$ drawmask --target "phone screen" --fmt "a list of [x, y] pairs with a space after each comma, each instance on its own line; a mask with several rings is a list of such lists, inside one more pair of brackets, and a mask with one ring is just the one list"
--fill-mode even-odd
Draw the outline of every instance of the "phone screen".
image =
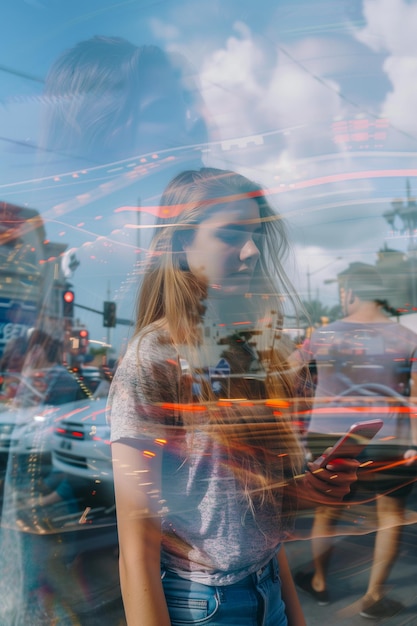
[[322, 454], [319, 458], [314, 461], [315, 465], [323, 467], [333, 459], [338, 458], [356, 458], [383, 426], [383, 420], [376, 419], [353, 424], [350, 428], [348, 432], [343, 435], [329, 451]]

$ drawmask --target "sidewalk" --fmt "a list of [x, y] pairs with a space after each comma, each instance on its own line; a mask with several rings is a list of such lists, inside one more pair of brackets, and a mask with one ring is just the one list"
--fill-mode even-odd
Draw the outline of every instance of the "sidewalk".
[[[383, 624], [387, 626], [417, 626], [417, 493], [415, 489], [409, 499], [406, 521], [398, 558], [390, 575], [387, 587], [390, 597], [402, 603], [407, 608], [395, 616], [380, 620], [371, 620], [359, 616], [360, 600], [366, 590], [373, 552], [374, 534], [368, 532], [373, 526], [373, 514], [372, 505], [367, 505], [365, 509], [359, 507], [347, 513], [345, 520], [345, 526], [341, 528], [342, 534], [334, 538], [335, 548], [331, 561], [328, 579], [331, 602], [326, 606], [320, 606], [307, 594], [300, 591], [300, 598], [305, 614], [308, 626], [365, 626], [369, 624]], [[293, 573], [299, 570], [311, 571], [311, 548], [309, 539], [300, 539], [286, 543], [286, 549]], [[298, 534], [302, 536], [308, 536], [313, 516], [307, 515], [297, 521]]]

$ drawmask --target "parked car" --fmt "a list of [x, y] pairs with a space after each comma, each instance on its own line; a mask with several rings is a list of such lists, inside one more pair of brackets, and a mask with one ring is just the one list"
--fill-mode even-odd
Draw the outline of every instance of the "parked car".
[[28, 376], [18, 373], [0, 373], [0, 456], [4, 462], [10, 451], [29, 454], [38, 451], [50, 455], [51, 445], [51, 437], [46, 437], [44, 432], [50, 425], [55, 418], [57, 408], [87, 400], [92, 396], [91, 392], [85, 387], [79, 379], [62, 366], [36, 370]]
[[52, 434], [52, 463], [55, 470], [65, 473], [67, 479], [71, 482], [79, 484], [81, 480], [99, 492], [109, 506], [114, 502], [113, 487], [113, 477], [110, 444], [110, 428], [106, 421], [106, 397], [69, 407], [65, 413], [61, 412], [58, 419], [54, 419]]

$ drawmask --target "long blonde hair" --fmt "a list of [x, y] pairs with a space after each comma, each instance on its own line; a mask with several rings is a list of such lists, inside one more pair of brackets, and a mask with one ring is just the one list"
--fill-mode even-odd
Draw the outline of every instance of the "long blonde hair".
[[[161, 210], [167, 217], [159, 220], [138, 300], [136, 335], [158, 324], [168, 328], [173, 345], [193, 351], [202, 343], [202, 325], [205, 309], [208, 285], [189, 270], [184, 249], [184, 241], [189, 241], [198, 225], [226, 203], [249, 198], [258, 203], [263, 245], [259, 246], [260, 256], [255, 269], [250, 297], [246, 299], [257, 320], [257, 329], [260, 337], [270, 321], [265, 311], [273, 309], [277, 320], [284, 320], [284, 300], [297, 306], [296, 297], [282, 265], [288, 246], [284, 221], [272, 209], [261, 187], [243, 176], [230, 171], [208, 168], [182, 172], [170, 182], [161, 199]], [[298, 473], [301, 465], [301, 449], [285, 407], [293, 395], [293, 381], [286, 364], [289, 348], [279, 335], [282, 328], [275, 328], [274, 345], [268, 349], [259, 342], [258, 351], [265, 373], [265, 397], [262, 402], [230, 403], [219, 403], [208, 385], [202, 385], [201, 398], [208, 410], [208, 427], [227, 449], [229, 461], [242, 480], [251, 506], [257, 500], [273, 502], [282, 483], [283, 475]], [[266, 410], [265, 405], [276, 408]]]
[[288, 251], [288, 242], [284, 221], [271, 208], [261, 187], [243, 176], [230, 171], [211, 168], [203, 168], [199, 170], [188, 170], [175, 177], [168, 185], [161, 199], [161, 210], [168, 215], [159, 219], [151, 248], [151, 258], [146, 271], [139, 296], [136, 332], [163, 318], [167, 320], [174, 343], [195, 342], [196, 322], [200, 320], [203, 312], [201, 302], [207, 294], [207, 286], [188, 270], [183, 249], [184, 239], [192, 235], [195, 228], [220, 206], [243, 198], [256, 200], [259, 208], [261, 226], [266, 246], [260, 246], [260, 257], [253, 280], [255, 295], [275, 299], [274, 305], [278, 319], [283, 319], [283, 301], [296, 301], [293, 288], [281, 264]]

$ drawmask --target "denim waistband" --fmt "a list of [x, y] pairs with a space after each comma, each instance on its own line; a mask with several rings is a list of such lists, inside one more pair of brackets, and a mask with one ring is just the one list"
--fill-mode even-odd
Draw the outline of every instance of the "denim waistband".
[[268, 579], [277, 580], [279, 575], [278, 563], [275, 555], [267, 564], [256, 571], [235, 584], [237, 586], [246, 586], [252, 584], [256, 585], [263, 581]]
[[[231, 586], [236, 587], [248, 587], [259, 584], [259, 583], [270, 579], [274, 581], [277, 581], [279, 577], [279, 570], [276, 556], [274, 556], [268, 563], [253, 573], [236, 582], [229, 585], [212, 585], [219, 588]], [[177, 570], [171, 570], [162, 568], [161, 573], [161, 579], [164, 579], [165, 575], [170, 574], [181, 578], [181, 572]], [[188, 576], [183, 578], [189, 579]]]

